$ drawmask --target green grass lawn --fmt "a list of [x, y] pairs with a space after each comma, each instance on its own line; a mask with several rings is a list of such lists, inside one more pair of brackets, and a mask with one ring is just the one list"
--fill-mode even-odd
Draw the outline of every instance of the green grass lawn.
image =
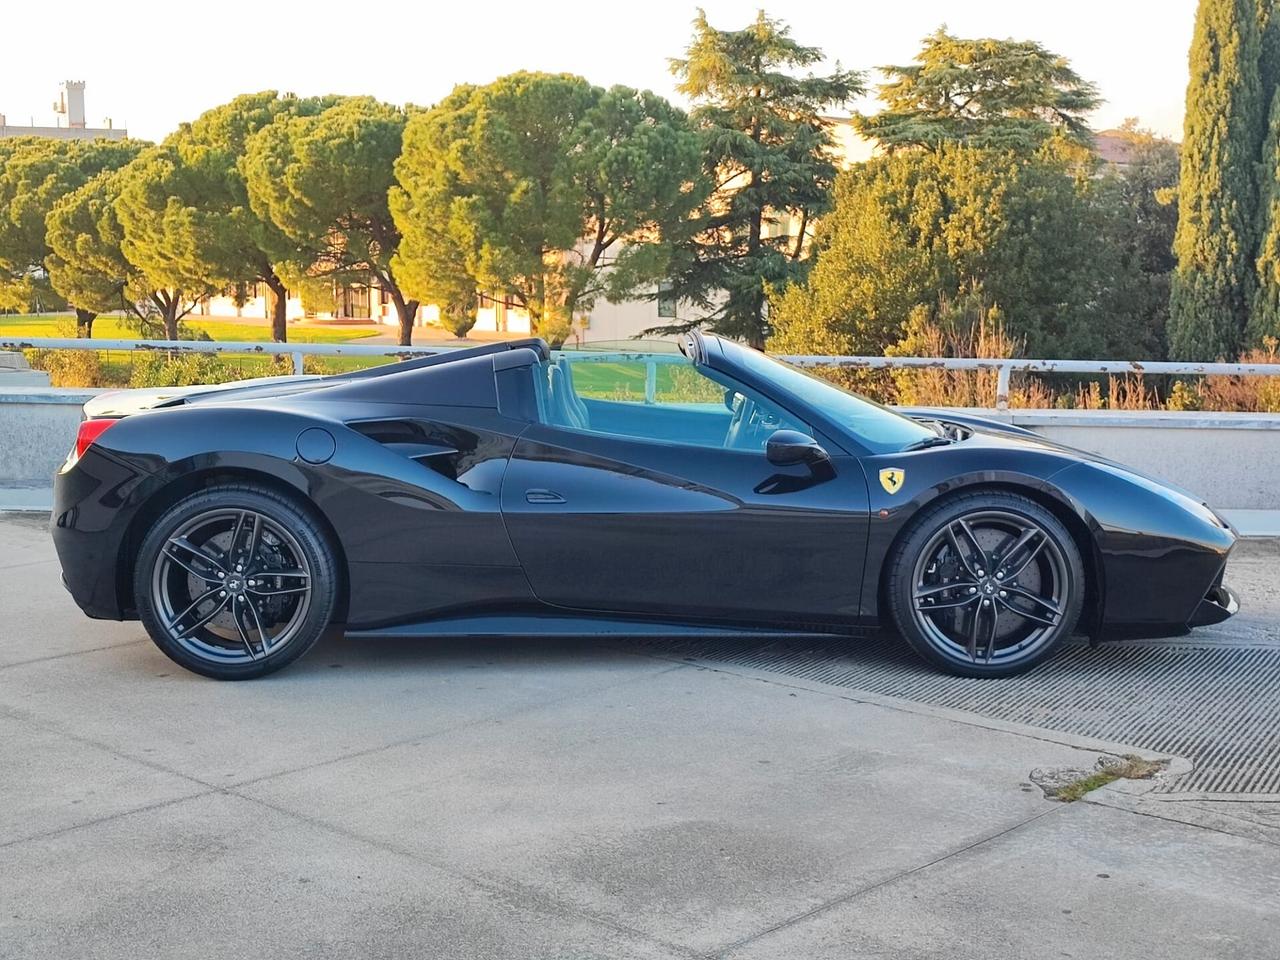
[[[590, 361], [578, 360], [572, 363], [574, 390], [581, 396], [599, 399], [643, 401], [645, 395], [646, 363], [642, 361]], [[655, 400], [659, 402], [723, 402], [724, 389], [693, 370], [689, 364], [660, 362], [657, 366], [655, 380]]]
[[[187, 330], [203, 332], [216, 341], [267, 342], [272, 341], [269, 322], [250, 324], [195, 318], [182, 321]], [[25, 338], [49, 338], [63, 335], [59, 329], [73, 322], [73, 317], [69, 314], [64, 316], [0, 316], [0, 339]], [[296, 343], [331, 343], [354, 342], [373, 336], [374, 332], [339, 326], [331, 328], [290, 326], [288, 333], [289, 341]], [[103, 316], [94, 321], [93, 339], [139, 339], [138, 334], [127, 327], [119, 317]]]
[[[61, 375], [53, 375], [55, 385], [119, 387], [129, 385], [138, 352], [126, 349], [97, 350], [99, 370], [89, 374], [82, 368], [76, 368]], [[59, 338], [73, 335], [73, 317], [69, 315], [0, 316], [0, 340]], [[269, 322], [237, 323], [221, 320], [196, 318], [182, 321], [185, 331], [203, 333], [216, 342], [235, 342], [272, 343]], [[288, 331], [289, 342], [280, 345], [278, 353], [287, 355], [291, 344], [322, 343], [335, 344], [356, 343], [373, 336], [376, 332], [343, 326], [325, 327], [299, 327], [291, 325]], [[234, 377], [249, 378], [281, 373], [280, 368], [272, 366], [274, 351], [259, 353], [225, 353], [219, 355], [220, 364], [234, 371]], [[340, 356], [308, 359], [308, 370], [336, 373], [392, 362], [395, 358]], [[101, 316], [94, 323], [93, 338], [85, 343], [104, 340], [135, 340], [141, 338], [117, 316]], [[55, 351], [55, 355], [69, 355], [73, 351]], [[28, 352], [29, 359], [37, 356], [36, 352]]]

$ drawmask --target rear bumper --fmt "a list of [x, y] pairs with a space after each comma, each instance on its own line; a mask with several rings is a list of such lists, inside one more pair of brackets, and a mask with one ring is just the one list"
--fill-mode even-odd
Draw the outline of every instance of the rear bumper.
[[1209, 590], [1194, 612], [1187, 627], [1194, 628], [1223, 622], [1237, 613], [1239, 609], [1239, 600], [1235, 593], [1226, 585], [1218, 584]]
[[131, 598], [121, 598], [121, 584], [126, 580], [119, 569], [122, 548], [134, 510], [130, 495], [145, 476], [92, 445], [76, 463], [61, 470], [54, 479], [54, 502], [51, 520], [51, 534], [62, 569], [62, 582], [84, 614], [97, 619], [123, 620], [133, 618]]

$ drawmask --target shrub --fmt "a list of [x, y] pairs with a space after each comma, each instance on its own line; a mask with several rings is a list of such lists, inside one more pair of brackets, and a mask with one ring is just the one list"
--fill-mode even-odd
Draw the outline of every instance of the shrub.
[[[260, 373], [253, 373], [248, 376], [290, 376], [295, 374], [292, 356], [283, 354], [273, 355], [266, 370]], [[319, 357], [307, 355], [303, 357], [303, 373], [309, 375], [331, 375], [337, 372], [333, 365]]]
[[41, 349], [23, 351], [32, 369], [45, 371], [49, 374], [51, 387], [99, 387], [109, 385], [106, 381], [98, 352], [91, 350], [52, 350]]
[[221, 383], [242, 379], [242, 375], [236, 367], [213, 355], [192, 353], [171, 355], [161, 352], [145, 352], [134, 358], [129, 384], [131, 388], [163, 387]]

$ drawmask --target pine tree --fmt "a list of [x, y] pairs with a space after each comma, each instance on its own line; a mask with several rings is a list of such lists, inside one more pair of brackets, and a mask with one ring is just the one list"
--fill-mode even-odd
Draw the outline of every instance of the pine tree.
[[680, 79], [679, 90], [694, 102], [691, 118], [704, 137], [704, 172], [717, 188], [704, 208], [685, 226], [687, 235], [675, 251], [671, 268], [673, 292], [679, 300], [693, 304], [701, 314], [689, 321], [657, 329], [664, 333], [703, 325], [761, 348], [768, 334], [766, 291], [785, 286], [803, 274], [808, 250], [806, 239], [815, 217], [827, 211], [836, 171], [830, 125], [823, 115], [864, 90], [861, 74], [836, 68], [830, 75], [798, 74], [824, 61], [820, 49], [796, 43], [786, 25], [760, 11], [755, 21], [738, 32], [715, 29], [699, 10], [686, 59], [671, 60], [672, 72]]
[[879, 68], [889, 80], [878, 88], [883, 107], [878, 113], [854, 118], [859, 130], [889, 151], [954, 143], [978, 147], [1031, 152], [1056, 135], [1090, 148], [1094, 139], [1086, 115], [1102, 103], [1096, 86], [1080, 77], [1066, 59], [1034, 41], [957, 38], [942, 27], [926, 39], [913, 64]]
[[1261, 47], [1258, 0], [1201, 0], [1191, 52], [1179, 196], [1179, 224], [1174, 246], [1179, 264], [1172, 283], [1169, 339], [1171, 356], [1188, 359], [1208, 359], [1235, 356], [1242, 342], [1256, 285], [1257, 165], [1265, 123], [1260, 61]]

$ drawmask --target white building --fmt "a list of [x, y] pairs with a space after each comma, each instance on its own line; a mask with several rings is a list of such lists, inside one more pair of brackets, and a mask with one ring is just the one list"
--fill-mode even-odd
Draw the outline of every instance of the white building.
[[[122, 139], [127, 138], [127, 130], [115, 127], [109, 118], [104, 121], [105, 127], [87, 127], [84, 94], [85, 82], [67, 80], [61, 86], [58, 100], [53, 103], [55, 126], [35, 126], [33, 117], [29, 126], [10, 125], [4, 114], [0, 113], [0, 138], [32, 136], [69, 140]], [[66, 125], [62, 125], [62, 117], [66, 117]]]

